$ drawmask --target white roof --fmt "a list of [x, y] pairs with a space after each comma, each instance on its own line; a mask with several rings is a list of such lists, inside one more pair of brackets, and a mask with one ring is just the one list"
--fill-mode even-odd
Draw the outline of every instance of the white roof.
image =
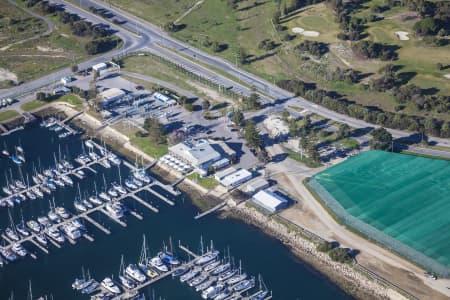
[[216, 172], [215, 175], [214, 175], [216, 179], [220, 180], [229, 175], [237, 171], [234, 167], [230, 167], [228, 168], [223, 170], [219, 172]]
[[280, 206], [278, 205], [287, 204], [288, 201], [286, 199], [270, 190], [266, 189], [267, 190], [262, 190], [255, 194], [253, 197], [256, 202], [258, 202], [264, 206], [273, 210], [275, 210]]
[[192, 142], [186, 141], [173, 146], [169, 149], [172, 153], [186, 160], [191, 164], [195, 166], [198, 166], [202, 164], [212, 160], [216, 160], [220, 159], [220, 154], [213, 148], [211, 146], [206, 140], [199, 140], [198, 142]]
[[100, 95], [103, 100], [107, 100], [120, 97], [125, 95], [126, 94], [123, 90], [116, 88], [110, 88], [110, 89], [103, 91]]
[[245, 169], [241, 169], [237, 171], [233, 173], [232, 173], [221, 180], [221, 184], [222, 184], [225, 186], [232, 186], [240, 182], [242, 182], [248, 180], [252, 177], [252, 173]]
[[255, 191], [259, 189], [267, 187], [269, 184], [270, 183], [266, 180], [262, 178], [259, 178], [254, 181], [249, 183], [247, 186], [247, 190], [251, 190]]
[[92, 69], [97, 70], [99, 70], [107, 68], [107, 64], [105, 63], [101, 63], [97, 64], [93, 66], [92, 65]]

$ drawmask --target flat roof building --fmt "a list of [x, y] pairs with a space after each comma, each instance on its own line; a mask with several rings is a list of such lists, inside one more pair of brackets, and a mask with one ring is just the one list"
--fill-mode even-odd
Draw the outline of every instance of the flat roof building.
[[227, 176], [237, 171], [238, 170], [233, 167], [230, 167], [222, 171], [216, 172], [214, 176], [217, 181], [220, 181]]
[[100, 63], [98, 64], [97, 64], [93, 66], [92, 67], [93, 70], [99, 72], [100, 72], [107, 69], [107, 67], [108, 67], [106, 63]]
[[231, 188], [232, 187], [236, 187], [249, 180], [252, 178], [252, 173], [245, 169], [240, 169], [224, 177], [220, 182], [223, 186]]
[[264, 189], [268, 188], [270, 185], [270, 183], [266, 180], [262, 178], [260, 178], [253, 181], [246, 185], [246, 192], [250, 194], [252, 194]]
[[101, 93], [99, 95], [102, 101], [101, 105], [103, 106], [107, 106], [120, 99], [126, 95], [126, 94], [123, 90], [116, 88], [112, 88], [107, 90], [106, 90]]
[[270, 213], [275, 213], [284, 208], [288, 205], [288, 200], [283, 197], [280, 195], [270, 190], [266, 189], [260, 191], [253, 196], [252, 201], [254, 203], [264, 209]]

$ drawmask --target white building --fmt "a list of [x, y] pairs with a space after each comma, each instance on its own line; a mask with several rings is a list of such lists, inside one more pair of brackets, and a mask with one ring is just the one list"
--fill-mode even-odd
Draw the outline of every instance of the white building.
[[230, 167], [222, 171], [218, 172], [215, 173], [214, 178], [219, 182], [227, 176], [231, 174], [236, 172], [238, 170], [233, 167]]
[[66, 77], [62, 77], [61, 80], [60, 80], [63, 85], [65, 85], [73, 81], [74, 81], [72, 77], [68, 76]]
[[152, 94], [152, 98], [153, 100], [161, 102], [170, 106], [175, 105], [176, 103], [176, 101], [170, 97], [166, 95], [162, 94], [158, 92], [156, 92]]
[[222, 159], [222, 155], [212, 147], [207, 140], [202, 139], [197, 141], [185, 141], [176, 145], [169, 147], [169, 153], [173, 156], [186, 163], [192, 166], [203, 176], [207, 175], [208, 168], [218, 161]]
[[246, 185], [246, 192], [250, 194], [252, 194], [264, 189], [268, 188], [270, 185], [270, 183], [266, 180], [262, 178], [260, 178], [253, 181]]
[[116, 101], [120, 99], [126, 95], [126, 94], [123, 90], [116, 88], [113, 88], [106, 90], [101, 93], [99, 95], [102, 101], [101, 105], [103, 106], [107, 106]]
[[93, 70], [96, 71], [101, 74], [101, 72], [107, 69], [108, 67], [109, 66], [105, 63], [101, 63], [97, 64], [93, 66], [92, 67]]
[[267, 189], [260, 191], [253, 196], [252, 201], [252, 202], [266, 210], [270, 213], [275, 213], [280, 210], [286, 207], [288, 203], [288, 200], [283, 197], [282, 196]]
[[226, 176], [222, 179], [221, 178], [220, 183], [224, 186], [229, 188], [236, 187], [249, 180], [252, 178], [252, 173], [245, 169], [240, 169]]

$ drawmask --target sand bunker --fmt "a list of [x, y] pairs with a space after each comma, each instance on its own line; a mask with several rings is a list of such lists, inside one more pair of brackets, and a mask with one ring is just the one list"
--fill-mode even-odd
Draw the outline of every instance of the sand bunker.
[[450, 73], [446, 74], [443, 76], [448, 79], [450, 79]]
[[409, 35], [408, 37], [409, 33], [408, 32], [402, 31], [396, 31], [395, 33], [397, 37], [401, 40], [406, 41], [406, 40], [410, 40]]
[[63, 52], [64, 50], [60, 48], [54, 49], [49, 47], [39, 46], [39, 45], [35, 48], [38, 48], [36, 49], [42, 52]]
[[0, 69], [0, 81], [13, 80], [11, 81], [17, 82], [17, 76], [13, 73], [5, 69], [1, 68]]
[[293, 29], [292, 27], [292, 32], [295, 33], [300, 34], [304, 36], [311, 37], [317, 37], [321, 34], [319, 32], [315, 31], [307, 31], [304, 29], [300, 27], [294, 27]]

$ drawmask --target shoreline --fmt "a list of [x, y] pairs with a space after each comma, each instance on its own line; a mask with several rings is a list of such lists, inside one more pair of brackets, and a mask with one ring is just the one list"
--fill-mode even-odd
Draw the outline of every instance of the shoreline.
[[[290, 230], [287, 226], [275, 221], [253, 208], [246, 207], [244, 202], [239, 205], [223, 209], [219, 212], [218, 217], [233, 218], [254, 226], [269, 236], [278, 240], [290, 249], [293, 255], [335, 284], [346, 293], [359, 299], [408, 299], [396, 291], [379, 283], [374, 279], [369, 278], [349, 265], [331, 261], [328, 255], [317, 251], [316, 244], [304, 238], [297, 232]], [[137, 154], [143, 157], [147, 161], [151, 163], [154, 159], [131, 144], [129, 138], [114, 128], [108, 126], [97, 132], [96, 136], [100, 137], [116, 151], [130, 159]], [[178, 188], [188, 195], [193, 205], [200, 209], [200, 205], [196, 201], [210, 202], [213, 197], [210, 192], [186, 178]], [[101, 125], [101, 122], [91, 115], [84, 113], [71, 122], [86, 130], [86, 134]], [[159, 164], [152, 168], [151, 172], [167, 181], [167, 177], [173, 178], [181, 178], [179, 174]], [[55, 103], [42, 110], [55, 109], [67, 115], [75, 114], [76, 110], [68, 104], [60, 103]]]

